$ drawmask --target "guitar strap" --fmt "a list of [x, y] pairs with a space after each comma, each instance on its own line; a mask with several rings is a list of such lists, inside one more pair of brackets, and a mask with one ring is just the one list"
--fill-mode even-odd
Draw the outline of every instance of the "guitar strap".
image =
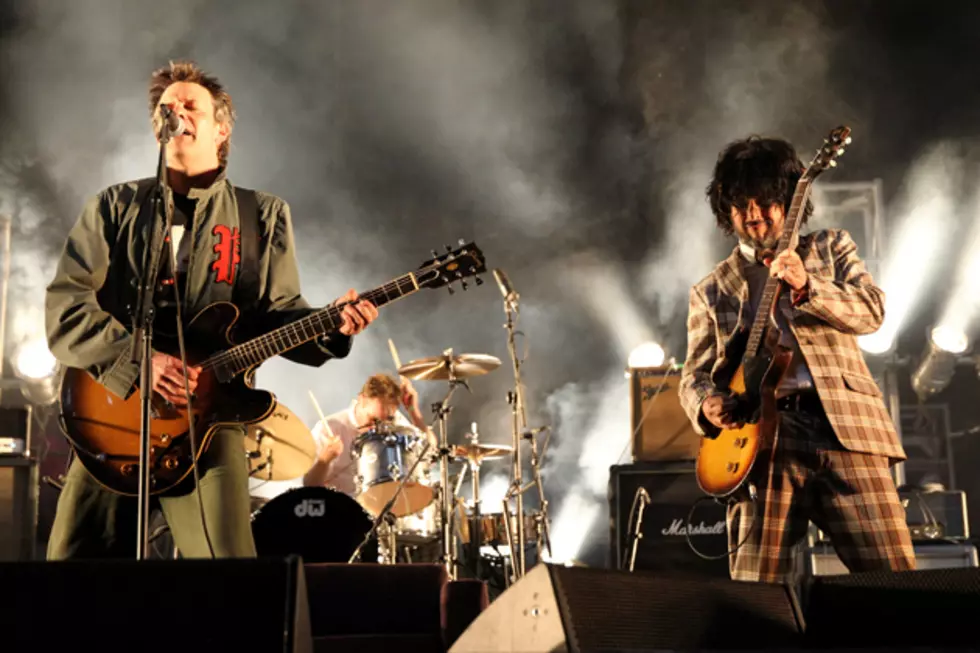
[[237, 278], [233, 291], [233, 302], [242, 314], [246, 314], [257, 306], [259, 297], [259, 224], [260, 220], [257, 194], [252, 190], [234, 187], [239, 218], [240, 256]]

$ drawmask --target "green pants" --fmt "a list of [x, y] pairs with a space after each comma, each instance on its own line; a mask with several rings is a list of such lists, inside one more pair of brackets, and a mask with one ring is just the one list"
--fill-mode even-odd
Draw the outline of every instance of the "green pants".
[[[211, 554], [203, 529], [197, 493], [201, 493], [208, 534], [216, 558], [255, 557], [256, 553], [251, 530], [247, 464], [242, 431], [238, 429], [224, 429], [215, 433], [209, 446], [199, 462], [200, 488], [195, 488], [192, 475], [176, 489], [151, 499], [151, 509], [156, 503], [163, 512], [180, 555], [186, 558], [209, 558]], [[70, 466], [64, 488], [60, 495], [48, 545], [47, 558], [53, 560], [76, 558], [136, 558], [138, 499], [110, 492], [97, 483], [76, 457]]]

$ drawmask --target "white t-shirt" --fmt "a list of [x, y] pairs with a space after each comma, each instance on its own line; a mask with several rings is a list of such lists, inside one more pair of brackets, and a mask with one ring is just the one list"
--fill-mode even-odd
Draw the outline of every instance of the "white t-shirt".
[[[352, 444], [359, 435], [354, 414], [354, 407], [357, 400], [353, 400], [347, 409], [335, 413], [326, 417], [330, 430], [343, 442], [343, 452], [329, 464], [325, 487], [332, 487], [352, 497], [355, 497], [356, 489], [354, 478], [357, 472], [356, 463], [351, 457]], [[327, 431], [322, 420], [317, 422], [312, 431], [318, 456], [326, 445], [327, 441]], [[398, 426], [412, 427], [411, 423], [401, 412], [396, 410], [393, 421]]]

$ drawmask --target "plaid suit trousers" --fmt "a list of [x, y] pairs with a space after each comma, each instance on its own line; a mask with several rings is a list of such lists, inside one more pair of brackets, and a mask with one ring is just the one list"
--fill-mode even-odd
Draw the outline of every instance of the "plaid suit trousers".
[[853, 572], [881, 570], [910, 570], [915, 568], [915, 557], [903, 507], [890, 473], [887, 456], [848, 451], [842, 447], [825, 414], [782, 411], [774, 455], [771, 448], [761, 451], [748, 479], [756, 486], [761, 504], [746, 500], [733, 504], [728, 511], [729, 550], [743, 543], [729, 559], [731, 577], [736, 580], [768, 582], [793, 582], [794, 554], [811, 521], [828, 534], [841, 561]]

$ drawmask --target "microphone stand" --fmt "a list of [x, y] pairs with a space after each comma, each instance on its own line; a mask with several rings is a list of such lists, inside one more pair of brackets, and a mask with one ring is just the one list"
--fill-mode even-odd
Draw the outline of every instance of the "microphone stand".
[[642, 530], [642, 522], [644, 510], [647, 504], [647, 500], [645, 496], [640, 496], [640, 500], [638, 508], [637, 521], [631, 547], [629, 562], [629, 571], [634, 572], [635, 561], [639, 542], [643, 537]]
[[[509, 295], [503, 300], [507, 321], [504, 327], [508, 333], [508, 347], [513, 366], [515, 381], [515, 390], [508, 392], [507, 399], [512, 408], [512, 444], [513, 448], [512, 471], [512, 484], [504, 499], [504, 514], [513, 564], [513, 571], [515, 580], [522, 578], [526, 570], [526, 541], [523, 494], [525, 490], [522, 474], [521, 445], [522, 434], [526, 428], [526, 418], [523, 387], [521, 376], [521, 362], [516, 352], [514, 314], [520, 314], [516, 299]], [[510, 516], [509, 503], [512, 497], [516, 499], [516, 537], [510, 537]]]
[[167, 234], [170, 230], [172, 215], [165, 201], [168, 185], [166, 161], [166, 146], [171, 138], [169, 123], [170, 108], [162, 105], [163, 118], [159, 139], [160, 144], [157, 173], [157, 183], [152, 195], [154, 227], [162, 221], [163, 230], [152, 229], [143, 258], [143, 268], [138, 290], [138, 298], [133, 318], [130, 361], [140, 365], [139, 387], [141, 409], [138, 499], [139, 508], [137, 522], [137, 560], [144, 560], [148, 557], [149, 543], [148, 529], [149, 519], [150, 488], [152, 484], [150, 465], [150, 444], [152, 405], [152, 354], [153, 321], [155, 316], [154, 294]]

